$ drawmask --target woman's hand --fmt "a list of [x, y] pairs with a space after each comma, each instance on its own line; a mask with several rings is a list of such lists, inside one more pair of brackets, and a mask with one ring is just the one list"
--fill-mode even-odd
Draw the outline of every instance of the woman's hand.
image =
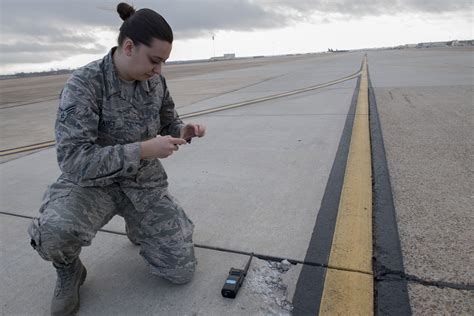
[[204, 125], [191, 123], [189, 123], [182, 127], [180, 134], [181, 138], [187, 141], [189, 141], [194, 137], [203, 137], [205, 134], [206, 129]]
[[160, 135], [154, 138], [140, 143], [141, 155], [140, 159], [155, 158], [165, 158], [171, 155], [175, 151], [179, 150], [179, 145], [186, 144], [185, 140], [181, 138], [174, 138], [168, 135], [166, 136], [160, 136]]

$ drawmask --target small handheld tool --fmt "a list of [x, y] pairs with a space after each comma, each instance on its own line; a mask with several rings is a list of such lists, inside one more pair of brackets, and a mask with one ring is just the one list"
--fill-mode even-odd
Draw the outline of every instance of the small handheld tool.
[[221, 291], [222, 296], [228, 298], [235, 298], [247, 274], [251, 261], [253, 257], [253, 252], [251, 255], [244, 269], [244, 270], [232, 268], [230, 269], [229, 274]]

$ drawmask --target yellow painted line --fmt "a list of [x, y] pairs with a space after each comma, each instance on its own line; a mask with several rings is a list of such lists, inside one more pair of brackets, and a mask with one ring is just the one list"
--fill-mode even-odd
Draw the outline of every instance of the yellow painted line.
[[340, 83], [355, 78], [361, 74], [361, 70], [357, 72], [348, 76], [328, 82], [300, 89], [290, 91], [282, 93], [245, 101], [227, 105], [212, 108], [189, 113], [181, 114], [180, 117], [184, 119], [187, 118], [203, 115], [236, 108], [254, 104], [275, 99], [293, 95], [314, 90], [319, 89]]
[[368, 93], [367, 60], [365, 56], [363, 63], [359, 90], [349, 152], [332, 245], [329, 261], [329, 266], [337, 266], [366, 272], [368, 274], [328, 269], [326, 273], [324, 288], [319, 311], [320, 315], [373, 315], [373, 281], [371, 261], [372, 255], [372, 195], [370, 138], [368, 108]]
[[[217, 112], [245, 106], [288, 96], [323, 88], [343, 82], [355, 78], [360, 75], [361, 71], [358, 72], [336, 80], [312, 86], [286, 92], [265, 97], [245, 101], [227, 105], [220, 106], [208, 109], [182, 114], [179, 117], [183, 119], [194, 117]], [[46, 142], [2, 150], [0, 150], [0, 157], [2, 157], [29, 151], [51, 147], [55, 145], [55, 140], [46, 141]]]
[[0, 157], [2, 157], [20, 153], [25, 152], [51, 147], [55, 146], [55, 142], [54, 140], [52, 141], [48, 141], [40, 143], [11, 149], [1, 150], [0, 153]]

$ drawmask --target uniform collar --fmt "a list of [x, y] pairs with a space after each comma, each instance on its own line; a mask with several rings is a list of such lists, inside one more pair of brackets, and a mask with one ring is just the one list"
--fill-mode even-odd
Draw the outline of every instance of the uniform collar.
[[[122, 89], [121, 88], [121, 83], [118, 74], [117, 70], [113, 61], [113, 54], [117, 48], [115, 45], [103, 59], [104, 67], [104, 71], [106, 78], [106, 82], [108, 89], [107, 97], [116, 94], [121, 94]], [[140, 81], [138, 84], [148, 93], [157, 85], [153, 79], [158, 76], [153, 76], [150, 80]]]
[[104, 74], [106, 79], [107, 91], [107, 98], [121, 91], [121, 86], [117, 71], [112, 58], [114, 52], [117, 47], [113, 47], [109, 52], [103, 59]]

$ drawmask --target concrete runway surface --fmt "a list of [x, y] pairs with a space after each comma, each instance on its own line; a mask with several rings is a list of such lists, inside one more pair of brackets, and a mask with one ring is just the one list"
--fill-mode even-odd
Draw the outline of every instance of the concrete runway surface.
[[[224, 299], [219, 292], [231, 267], [243, 267], [248, 257], [244, 255], [196, 247], [199, 264], [195, 279], [186, 286], [174, 286], [149, 274], [137, 248], [123, 235], [99, 232], [91, 247], [83, 248], [81, 257], [88, 270], [88, 277], [81, 291], [81, 307], [78, 315], [300, 315], [331, 314], [331, 304], [354, 306], [347, 300], [361, 302], [360, 295], [369, 294], [373, 299], [367, 308], [377, 314], [474, 314], [474, 307], [473, 164], [473, 49], [449, 48], [318, 54], [167, 66], [165, 74], [179, 114], [260, 98], [332, 81], [358, 72], [367, 53], [370, 107], [377, 109], [378, 115], [357, 114], [360, 79], [355, 78], [315, 90], [187, 119], [207, 125], [207, 136], [184, 146], [172, 156], [162, 161], [168, 173], [171, 193], [179, 200], [196, 226], [195, 244], [288, 259], [296, 263], [286, 272], [278, 262], [255, 258], [243, 287], [235, 300]], [[30, 220], [9, 214], [36, 216], [43, 192], [59, 175], [53, 148], [1, 158], [0, 269], [3, 281], [0, 289], [1, 315], [49, 315], [49, 305], [55, 282], [55, 271], [31, 249], [26, 231]], [[371, 133], [377, 117], [385, 155], [372, 151], [372, 161], [386, 167], [387, 184], [374, 191], [374, 197], [387, 196], [392, 199], [393, 223], [376, 218], [374, 229], [376, 270], [367, 274], [374, 288], [363, 288], [349, 298], [327, 284], [328, 271], [340, 271], [358, 277], [349, 257], [335, 267], [331, 266], [337, 234], [351, 236], [348, 230], [334, 235], [339, 202], [343, 186], [353, 122], [357, 116], [370, 119]], [[68, 76], [0, 80], [1, 150], [53, 139], [53, 126], [58, 101], [52, 100]], [[103, 228], [124, 233], [123, 219], [116, 217]], [[376, 171], [372, 182], [383, 183]], [[381, 211], [374, 202], [374, 217]], [[388, 234], [388, 227], [394, 228], [395, 234]], [[328, 293], [336, 294], [327, 302]], [[361, 246], [354, 243], [352, 252]]]

